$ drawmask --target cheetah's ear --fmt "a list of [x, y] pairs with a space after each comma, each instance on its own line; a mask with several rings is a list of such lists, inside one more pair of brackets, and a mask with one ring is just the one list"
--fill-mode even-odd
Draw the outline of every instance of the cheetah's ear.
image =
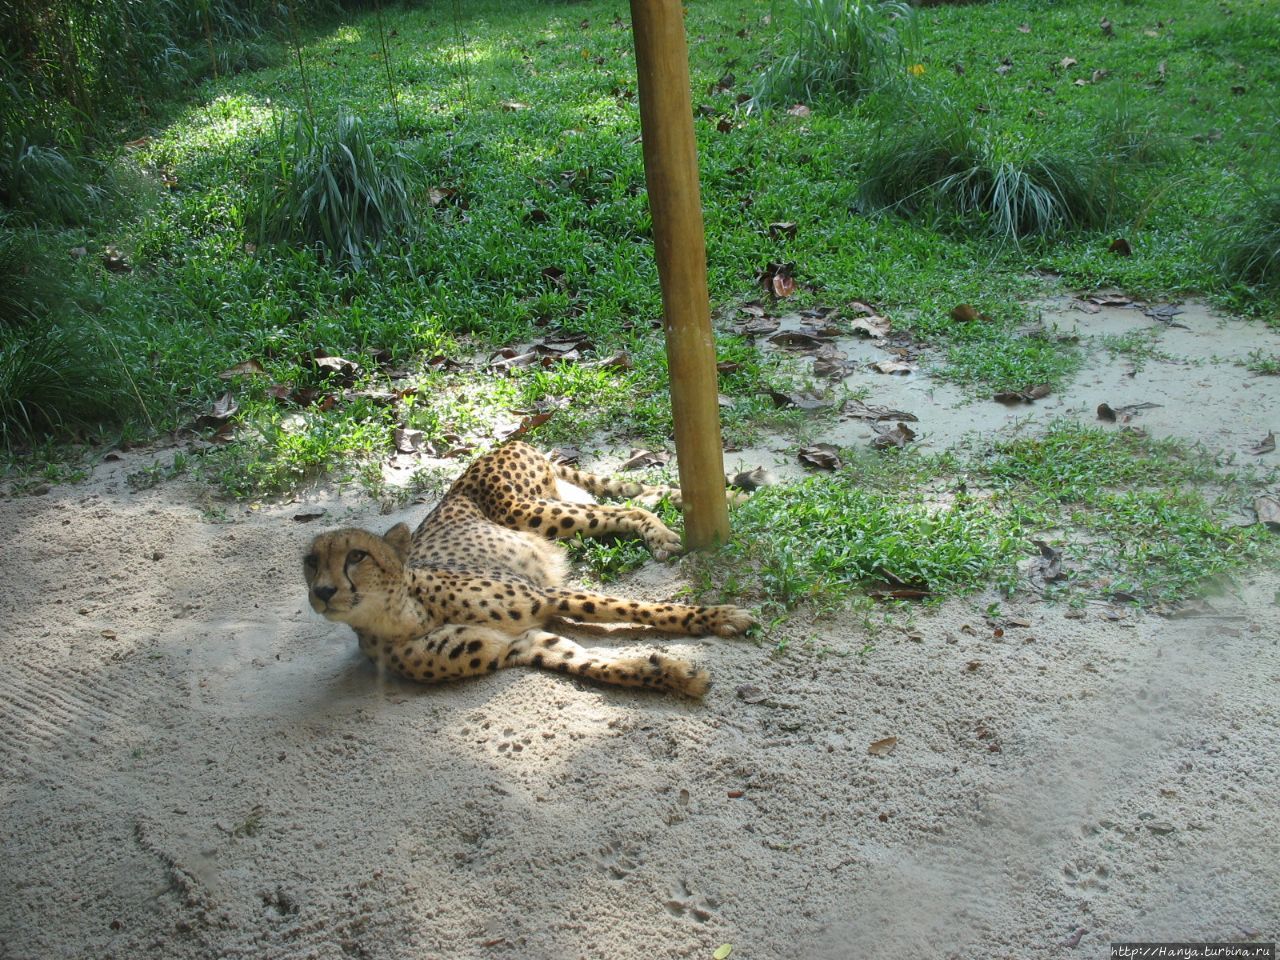
[[390, 528], [384, 536], [384, 540], [388, 543], [402, 560], [408, 558], [411, 542], [411, 536], [409, 528], [405, 523], [401, 522]]

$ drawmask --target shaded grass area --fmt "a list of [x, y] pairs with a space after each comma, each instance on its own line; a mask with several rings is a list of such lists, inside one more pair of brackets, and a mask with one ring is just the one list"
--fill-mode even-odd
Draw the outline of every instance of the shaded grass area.
[[[288, 490], [339, 466], [357, 474], [390, 450], [395, 426], [492, 441], [492, 419], [520, 419], [531, 408], [554, 411], [534, 441], [581, 440], [600, 428], [644, 442], [669, 436], [666, 366], [655, 325], [661, 311], [640, 153], [638, 108], [625, 7], [615, 3], [528, 6], [478, 2], [385, 11], [385, 35], [372, 16], [310, 30], [300, 47], [308, 86], [292, 61], [206, 83], [171, 124], [139, 124], [121, 136], [155, 138], [113, 161], [149, 192], [147, 202], [72, 225], [50, 213], [37, 229], [78, 295], [39, 312], [67, 330], [92, 329], [80, 370], [106, 379], [113, 419], [45, 418], [72, 435], [136, 439], [188, 424], [228, 388], [238, 402], [234, 445], [209, 457], [211, 474], [227, 492], [251, 497]], [[1031, 269], [1065, 270], [1069, 283], [1122, 285], [1136, 294], [1211, 290], [1275, 310], [1262, 286], [1243, 290], [1222, 281], [1204, 242], [1217, 210], [1277, 156], [1268, 91], [1280, 74], [1274, 6], [1237, 2], [1229, 18], [1185, 0], [1154, 14], [1138, 5], [1000, 3], [920, 11], [918, 66], [895, 89], [855, 104], [815, 101], [812, 114], [747, 116], [738, 102], [765, 64], [781, 57], [798, 13], [789, 4], [716, 2], [692, 5], [689, 20], [712, 298], [719, 304], [756, 296], [755, 274], [768, 262], [792, 262], [800, 291], [783, 307], [870, 301], [947, 358], [943, 376], [998, 389], [1068, 381], [1079, 359], [1067, 345], [1019, 334], [1030, 298], [1047, 285]], [[1051, 239], [995, 244], [983, 226], [867, 215], [861, 199], [882, 130], [934, 108], [972, 119], [978, 142], [1005, 145], [1012, 156], [1081, 157], [1081, 144], [1102, 142], [1126, 198], [1123, 217], [1104, 230], [1081, 220]], [[308, 91], [315, 103], [357, 115], [369, 143], [405, 158], [407, 198], [418, 228], [387, 231], [381, 251], [355, 268], [255, 231], [263, 178], [280, 165], [279, 133], [302, 114]], [[768, 409], [759, 389], [789, 376], [750, 343], [725, 339], [719, 354], [739, 367], [722, 378], [729, 430], [748, 433]], [[492, 376], [483, 363], [498, 346], [569, 337], [588, 337], [587, 362], [626, 352], [630, 367], [561, 366]], [[360, 366], [349, 382], [314, 365], [318, 354], [345, 357]], [[948, 314], [960, 302], [976, 304], [994, 322], [957, 326]], [[480, 361], [469, 371], [441, 371], [428, 362], [441, 355]], [[262, 374], [226, 380], [218, 375], [247, 360], [261, 364]], [[117, 247], [132, 270], [112, 272], [102, 258], [108, 244]], [[393, 388], [404, 395], [388, 406], [357, 394]], [[33, 272], [28, 261], [13, 272], [26, 303]], [[1133, 246], [1130, 258], [1106, 252], [1119, 230]], [[29, 224], [6, 223], [19, 248], [26, 251]], [[794, 234], [768, 229], [779, 220], [796, 224]], [[32, 375], [33, 397], [53, 392]]]

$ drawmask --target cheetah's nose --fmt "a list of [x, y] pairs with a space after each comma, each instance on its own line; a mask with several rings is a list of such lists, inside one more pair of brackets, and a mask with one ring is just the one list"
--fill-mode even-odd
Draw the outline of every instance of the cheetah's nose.
[[322, 586], [313, 588], [313, 594], [322, 601], [326, 603], [332, 598], [337, 591], [337, 588], [333, 586]]

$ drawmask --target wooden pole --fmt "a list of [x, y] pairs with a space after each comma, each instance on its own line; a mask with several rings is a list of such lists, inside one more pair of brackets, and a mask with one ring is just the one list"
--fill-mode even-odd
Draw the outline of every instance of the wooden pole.
[[684, 501], [685, 543], [689, 549], [705, 549], [726, 541], [729, 530], [719, 416], [716, 354], [710, 319], [702, 219], [683, 10], [681, 0], [630, 0], [636, 57], [644, 161], [661, 289], [680, 484]]

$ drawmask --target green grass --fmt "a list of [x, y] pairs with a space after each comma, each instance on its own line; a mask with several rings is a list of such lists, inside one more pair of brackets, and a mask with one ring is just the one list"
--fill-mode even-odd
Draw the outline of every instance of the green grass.
[[[0, 272], [1, 341], [36, 345], [4, 356], [78, 364], [50, 373], [38, 363], [6, 359], [7, 393], [6, 444], [47, 456], [42, 437], [139, 440], [189, 425], [229, 388], [239, 403], [231, 442], [190, 467], [236, 497], [281, 494], [325, 476], [349, 476], [382, 495], [379, 467], [401, 425], [482, 447], [535, 410], [554, 414], [529, 437], [543, 446], [597, 437], [651, 446], [670, 437], [667, 378], [626, 6], [613, 1], [521, 6], [478, 0], [303, 22], [289, 47], [262, 41], [258, 58], [219, 60], [221, 41], [251, 36], [218, 18], [213, 53], [169, 78], [204, 78], [174, 99], [116, 100], [102, 148], [43, 209], [15, 205], [66, 174], [53, 154], [6, 144]], [[1280, 156], [1271, 93], [1280, 82], [1280, 11], [1262, 0], [1235, 0], [1230, 17], [1192, 0], [1168, 0], [1158, 13], [1140, 4], [1002, 2], [918, 10], [919, 47], [908, 63], [886, 54], [902, 84], [855, 99], [816, 94], [810, 116], [747, 112], [743, 99], [806, 23], [800, 5], [769, 0], [708, 0], [688, 7], [691, 58], [711, 300], [718, 310], [761, 295], [755, 276], [767, 263], [793, 263], [799, 290], [774, 311], [870, 302], [941, 360], [937, 375], [965, 384], [975, 397], [1047, 382], [1065, 391], [1082, 361], [1077, 346], [1026, 332], [1036, 297], [1068, 287], [1115, 285], [1141, 297], [1204, 294], [1276, 317], [1280, 296], [1264, 282], [1224, 278], [1214, 231], [1222, 210], [1244, 209]], [[1051, 492], [1092, 483], [1097, 496], [1149, 483], [1142, 471], [1110, 480], [1114, 451], [1052, 436], [1051, 446], [993, 460], [985, 484], [1030, 505], [1013, 520], [1067, 509]], [[957, 118], [945, 132], [969, 165], [941, 168], [960, 204], [921, 219], [866, 215], [867, 182], [904, 159], [890, 131], [911, 131], [924, 158], [922, 119], [940, 110]], [[767, 427], [816, 435], [820, 419], [776, 411], [763, 389], [796, 389], [797, 367], [727, 331], [717, 340], [727, 436], [747, 442]], [[385, 193], [341, 186], [307, 193], [333, 165], [295, 175], [311, 148], [294, 153], [279, 123], [314, 112], [359, 117], [364, 146], [345, 140], [363, 188], [391, 155], [404, 157], [395, 218], [351, 213], [350, 200], [375, 210]], [[834, 518], [857, 509], [922, 532], [935, 505], [897, 495], [902, 476], [889, 473], [871, 501], [817, 489]], [[487, 365], [497, 348], [587, 338], [576, 360], [496, 372]], [[265, 181], [268, 197], [292, 197], [295, 224], [324, 209], [330, 226], [255, 238]], [[781, 596], [800, 597], [824, 574], [801, 556], [766, 564]], [[980, 503], [972, 526], [946, 535], [996, 536], [1011, 517]], [[325, 377], [313, 362], [322, 353], [359, 364], [350, 383]], [[949, 316], [958, 303], [973, 303], [990, 321], [962, 324]], [[264, 375], [224, 380], [218, 374], [253, 360]], [[114, 245], [133, 269], [108, 271], [102, 254]], [[854, 585], [862, 568], [852, 564], [827, 579]], [[112, 201], [115, 182], [131, 184], [128, 203]], [[1108, 252], [1118, 235], [1130, 242], [1131, 257]], [[342, 225], [378, 222], [367, 237]], [[67, 129], [66, 117], [47, 117], [47, 130]], [[1112, 38], [1096, 29], [1103, 15], [1115, 24]], [[209, 15], [230, 16], [234, 4], [213, 5]], [[212, 67], [267, 63], [253, 72]], [[779, 516], [804, 506], [780, 499]], [[602, 571], [628, 561], [600, 557]]]

